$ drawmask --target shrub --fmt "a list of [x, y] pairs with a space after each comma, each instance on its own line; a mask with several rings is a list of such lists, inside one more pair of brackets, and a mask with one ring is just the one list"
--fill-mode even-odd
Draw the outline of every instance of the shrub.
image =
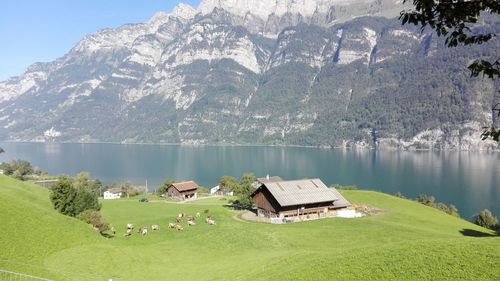
[[485, 209], [475, 216], [474, 215], [473, 222], [475, 224], [486, 228], [494, 230], [497, 228], [498, 220], [488, 209]]
[[91, 225], [97, 230], [101, 233], [106, 232], [109, 228], [109, 224], [103, 220], [103, 219], [99, 211], [93, 210], [85, 210], [78, 215], [77, 218]]
[[406, 198], [401, 192], [397, 192], [394, 196], [399, 198], [406, 199]]

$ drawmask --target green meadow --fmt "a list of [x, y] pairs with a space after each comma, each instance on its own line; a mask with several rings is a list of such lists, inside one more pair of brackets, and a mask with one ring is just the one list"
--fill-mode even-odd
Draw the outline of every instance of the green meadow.
[[[116, 237], [104, 237], [79, 220], [61, 215], [52, 209], [48, 190], [0, 175], [0, 268], [57, 280], [288, 280], [498, 280], [500, 273], [500, 238], [490, 231], [421, 204], [380, 193], [368, 191], [343, 191], [343, 195], [353, 203], [364, 204], [384, 210], [380, 215], [354, 219], [335, 218], [285, 225], [275, 225], [247, 222], [238, 218], [240, 213], [225, 206], [227, 200], [216, 198], [195, 201], [191, 204], [167, 203], [159, 200], [145, 203], [130, 199], [103, 201], [102, 214], [109, 223], [117, 228]], [[201, 211], [202, 216], [192, 228], [183, 221], [184, 231], [177, 231], [166, 227], [181, 212], [191, 215]], [[141, 237], [135, 230], [131, 237], [123, 237], [127, 223], [132, 223], [137, 227], [160, 224], [161, 230]], [[206, 208], [218, 224], [210, 227], [204, 223]]]

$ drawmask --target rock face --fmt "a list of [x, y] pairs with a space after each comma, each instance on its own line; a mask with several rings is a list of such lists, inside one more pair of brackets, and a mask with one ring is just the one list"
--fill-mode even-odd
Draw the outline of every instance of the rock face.
[[[52, 62], [34, 64], [21, 75], [0, 83], [0, 139], [19, 141], [86, 141], [212, 143], [247, 143], [328, 146], [389, 147], [401, 149], [437, 148], [470, 149], [497, 149], [497, 143], [479, 141], [480, 128], [494, 123], [490, 108], [495, 100], [500, 100], [498, 85], [487, 79], [471, 79], [466, 66], [475, 57], [494, 57], [499, 47], [498, 40], [479, 47], [447, 49], [443, 47], [443, 42], [430, 33], [421, 33], [418, 29], [400, 25], [397, 20], [363, 15], [395, 16], [404, 7], [390, 0], [320, 0], [316, 1], [300, 0], [204, 0], [198, 9], [180, 3], [170, 14], [156, 13], [148, 22], [101, 30], [85, 37], [64, 56]], [[486, 21], [480, 28], [500, 30], [498, 21]]]

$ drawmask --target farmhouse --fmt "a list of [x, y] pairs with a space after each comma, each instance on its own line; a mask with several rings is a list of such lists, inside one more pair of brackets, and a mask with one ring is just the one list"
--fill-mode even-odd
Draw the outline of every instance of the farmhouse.
[[349, 206], [350, 204], [336, 189], [327, 187], [320, 179], [308, 179], [304, 180], [266, 182], [262, 183], [252, 195], [252, 197], [257, 207], [257, 212], [259, 216], [270, 217], [280, 217], [280, 218], [314, 214], [321, 217], [332, 211]]
[[116, 199], [117, 199], [121, 198], [122, 194], [122, 192], [121, 188], [112, 188], [110, 189], [109, 189], [103, 193], [103, 198], [107, 200]]
[[197, 193], [198, 185], [193, 181], [188, 181], [184, 182], [174, 183], [169, 186], [167, 190], [167, 196], [171, 198], [177, 197], [183, 199], [183, 200], [192, 198], [195, 199], [197, 198]]

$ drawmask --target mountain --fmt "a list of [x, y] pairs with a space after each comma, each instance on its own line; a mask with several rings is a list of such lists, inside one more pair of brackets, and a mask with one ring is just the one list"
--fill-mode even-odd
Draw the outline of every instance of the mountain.
[[[197, 9], [181, 3], [169, 14], [159, 12], [146, 23], [125, 25], [116, 29], [104, 29], [83, 38], [64, 56], [52, 62], [32, 64], [22, 75], [0, 82], [0, 139], [13, 141], [142, 142], [169, 143], [284, 144], [289, 145], [386, 147], [402, 149], [497, 149], [497, 143], [480, 141], [481, 128], [494, 122], [490, 107], [500, 99], [498, 83], [484, 78], [471, 78], [466, 66], [477, 57], [490, 58], [496, 56], [500, 47], [498, 38], [480, 46], [447, 49], [442, 40], [430, 32], [403, 25], [395, 18], [403, 7], [400, 1], [384, 0], [274, 0], [203, 0]], [[475, 29], [500, 31], [500, 23], [493, 18], [486, 17]]]

